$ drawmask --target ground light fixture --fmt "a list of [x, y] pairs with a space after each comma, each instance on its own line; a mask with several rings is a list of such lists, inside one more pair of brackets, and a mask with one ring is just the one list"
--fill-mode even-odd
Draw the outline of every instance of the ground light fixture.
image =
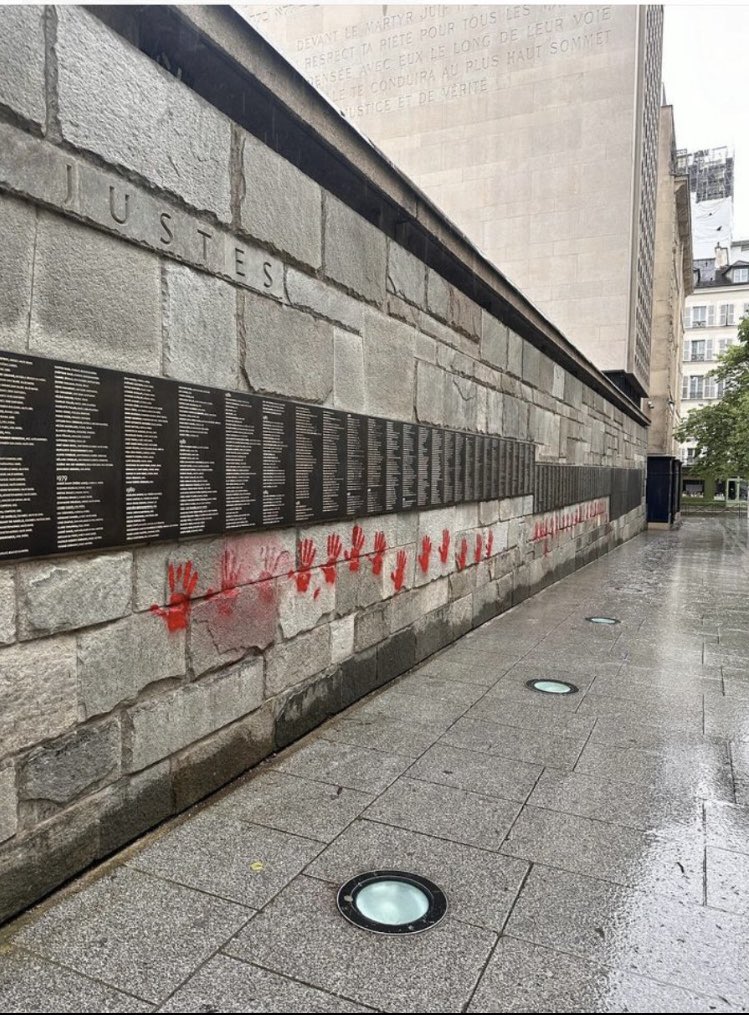
[[533, 690], [546, 694], [557, 694], [561, 695], [577, 693], [579, 689], [576, 685], [566, 681], [542, 679], [534, 679], [526, 682], [526, 686]]
[[339, 910], [346, 919], [356, 926], [373, 932], [385, 934], [411, 934], [427, 930], [441, 921], [447, 910], [447, 900], [443, 891], [430, 880], [422, 876], [396, 870], [376, 870], [359, 874], [344, 884], [338, 891], [337, 902]]
[[612, 625], [616, 625], [620, 623], [619, 619], [602, 616], [592, 616], [584, 618], [589, 622], [594, 624], [611, 626]]

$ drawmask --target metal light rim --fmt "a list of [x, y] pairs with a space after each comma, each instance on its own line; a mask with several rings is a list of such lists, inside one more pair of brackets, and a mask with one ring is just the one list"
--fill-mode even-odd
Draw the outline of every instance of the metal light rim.
[[[342, 916], [349, 922], [360, 929], [389, 936], [421, 933], [437, 925], [444, 917], [448, 908], [447, 898], [443, 890], [432, 881], [424, 876], [400, 870], [384, 869], [363, 872], [350, 879], [339, 888], [337, 895], [337, 907]], [[427, 912], [417, 920], [402, 924], [389, 924], [381, 923], [365, 916], [356, 906], [356, 898], [360, 891], [371, 884], [388, 881], [399, 881], [413, 886], [425, 895], [428, 901]]]
[[[549, 695], [555, 697], [564, 697], [579, 692], [579, 687], [568, 681], [551, 678], [535, 678], [530, 680], [526, 681], [526, 687], [538, 693]], [[562, 685], [568, 689], [564, 691], [552, 691], [536, 686], [542, 683], [552, 683]]]

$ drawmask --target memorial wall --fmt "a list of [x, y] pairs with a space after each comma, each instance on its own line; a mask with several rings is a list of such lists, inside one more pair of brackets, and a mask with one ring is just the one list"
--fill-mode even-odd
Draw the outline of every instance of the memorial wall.
[[[500, 277], [480, 259], [434, 210], [436, 236], [418, 257], [388, 223], [428, 217], [415, 190], [352, 132], [345, 152], [320, 98], [300, 91], [294, 161], [278, 153], [297, 78], [230, 9], [108, 9], [17, 7], [0, 9], [0, 576], [0, 918], [6, 917], [158, 823], [189, 806], [323, 721], [540, 588], [605, 553], [643, 528], [644, 418]], [[264, 76], [276, 86], [250, 130], [204, 97], [224, 73]], [[367, 201], [335, 181], [344, 163]], [[178, 19], [183, 33], [157, 34], [159, 18]], [[185, 52], [167, 51], [184, 37]]]

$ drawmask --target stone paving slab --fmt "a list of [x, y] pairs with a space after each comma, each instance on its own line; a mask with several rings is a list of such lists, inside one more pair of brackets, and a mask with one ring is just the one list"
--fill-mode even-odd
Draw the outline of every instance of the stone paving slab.
[[[328, 723], [190, 813], [158, 830], [7, 927], [0, 939], [0, 1009], [17, 1011], [578, 1011], [744, 1011], [749, 1009], [749, 614], [749, 574], [746, 531], [725, 540], [721, 520], [688, 521], [680, 532], [643, 535], [491, 622]], [[334, 908], [337, 886], [363, 870], [390, 866], [422, 873], [446, 889], [449, 914], [435, 929], [412, 937], [377, 936], [346, 923]], [[524, 686], [538, 676], [571, 680], [581, 690], [570, 698], [545, 697]], [[584, 619], [595, 614], [617, 616], [622, 624], [599, 630]]]

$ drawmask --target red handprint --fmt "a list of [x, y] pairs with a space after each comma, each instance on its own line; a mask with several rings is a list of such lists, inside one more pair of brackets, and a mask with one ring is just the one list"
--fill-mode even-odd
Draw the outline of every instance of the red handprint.
[[372, 567], [372, 573], [376, 576], [381, 574], [382, 570], [384, 557], [387, 547], [385, 534], [379, 530], [375, 535], [374, 540], [374, 552], [371, 557]]
[[479, 531], [476, 535], [475, 542], [474, 560], [477, 565], [481, 561], [483, 553], [483, 536]]
[[327, 541], [327, 548], [328, 558], [326, 563], [321, 567], [327, 584], [335, 584], [337, 573], [337, 569], [336, 565], [342, 553], [342, 544], [341, 537], [336, 534], [329, 534]]
[[168, 569], [168, 579], [170, 594], [167, 608], [163, 608], [155, 604], [150, 607], [151, 612], [165, 620], [169, 631], [174, 632], [186, 629], [190, 610], [190, 600], [197, 586], [198, 578], [198, 572], [193, 567], [192, 562], [188, 561], [184, 566], [180, 564], [175, 571], [174, 565], [170, 562]]
[[425, 535], [422, 540], [422, 545], [421, 552], [417, 558], [422, 571], [425, 575], [428, 573], [432, 548], [432, 543], [429, 536]]
[[460, 550], [458, 554], [456, 554], [456, 565], [458, 570], [461, 571], [465, 568], [467, 560], [468, 551], [467, 538], [462, 538], [460, 546]]
[[361, 551], [365, 543], [365, 538], [363, 530], [359, 525], [355, 525], [352, 530], [352, 545], [350, 549], [345, 552], [345, 559], [349, 561], [349, 567], [351, 571], [359, 571]]
[[316, 555], [316, 548], [314, 542], [308, 538], [299, 543], [299, 558], [300, 562], [298, 570], [289, 572], [288, 577], [295, 579], [298, 592], [304, 593], [308, 590], [311, 579], [311, 568]]
[[486, 544], [486, 558], [489, 559], [492, 554], [493, 545], [494, 541], [494, 531], [490, 530], [487, 537]]
[[443, 529], [442, 542], [439, 548], [439, 554], [442, 564], [446, 564], [448, 558], [450, 543], [450, 533], [448, 529]]
[[241, 567], [233, 551], [227, 548], [223, 552], [221, 560], [221, 588], [219, 592], [215, 592], [210, 588], [205, 595], [209, 598], [214, 596], [218, 597], [218, 608], [221, 613], [228, 616], [233, 612], [234, 606], [232, 601], [238, 594], [237, 585], [241, 583]]
[[404, 588], [405, 580], [405, 571], [407, 560], [406, 550], [399, 550], [396, 557], [396, 568], [391, 574], [391, 579], [394, 585], [396, 593]]

